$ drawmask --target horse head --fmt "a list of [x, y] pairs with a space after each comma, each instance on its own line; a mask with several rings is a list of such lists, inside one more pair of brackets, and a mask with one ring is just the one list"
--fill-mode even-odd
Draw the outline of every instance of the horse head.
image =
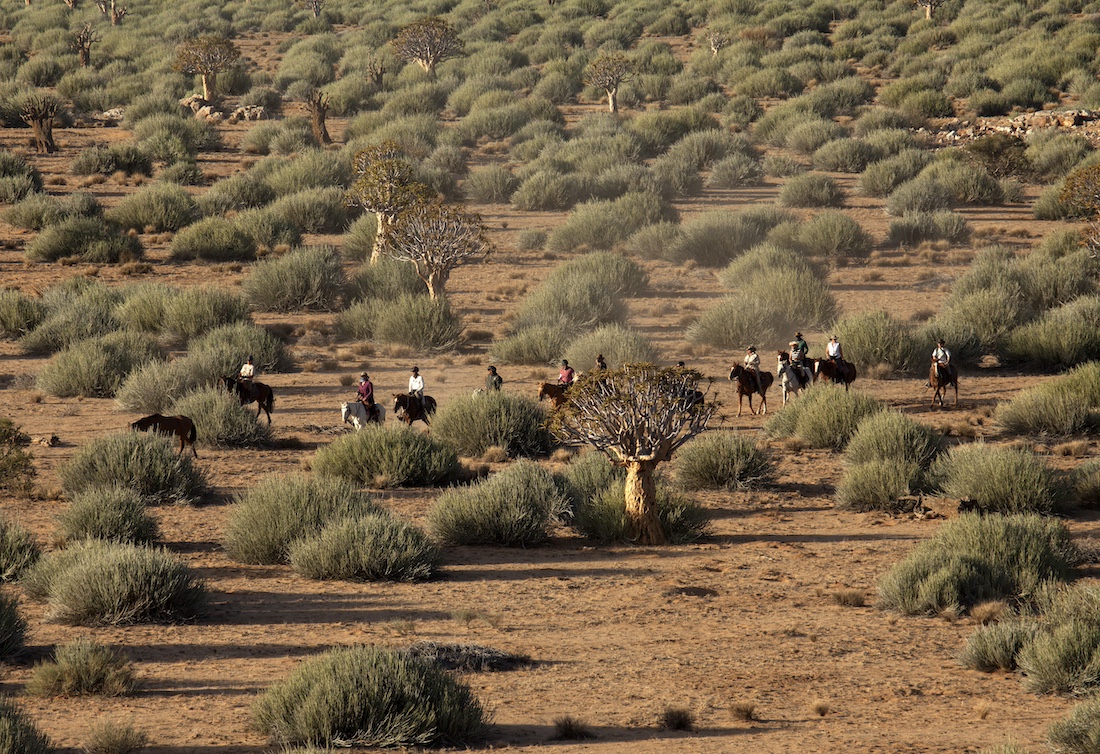
[[341, 411], [342, 423], [347, 424], [349, 420], [350, 412], [350, 403], [345, 402], [341, 406]]
[[736, 364], [731, 368], [728, 380], [732, 381], [736, 380], [744, 370], [740, 364]]

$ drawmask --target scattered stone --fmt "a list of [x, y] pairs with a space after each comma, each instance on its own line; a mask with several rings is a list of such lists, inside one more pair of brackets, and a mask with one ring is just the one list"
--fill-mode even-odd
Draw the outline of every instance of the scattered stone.
[[710, 598], [719, 596], [719, 592], [713, 589], [702, 587], [688, 586], [671, 588], [665, 592], [665, 596], [685, 596], [701, 598]]
[[228, 117], [229, 123], [236, 123], [242, 121], [254, 121], [265, 120], [269, 117], [265, 108], [260, 105], [250, 105], [236, 108]]
[[211, 105], [212, 104], [200, 96], [202, 95], [194, 94], [179, 100], [180, 105], [191, 110], [196, 113], [203, 108]]
[[46, 447], [57, 447], [60, 443], [60, 438], [56, 435], [51, 435], [47, 437], [38, 437], [33, 440], [34, 444]]

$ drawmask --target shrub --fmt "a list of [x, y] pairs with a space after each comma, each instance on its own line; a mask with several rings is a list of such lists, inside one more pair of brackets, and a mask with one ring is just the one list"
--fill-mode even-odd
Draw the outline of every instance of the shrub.
[[121, 696], [130, 693], [136, 685], [132, 666], [125, 658], [86, 637], [75, 639], [66, 644], [55, 648], [53, 661], [36, 665], [33, 674], [27, 684], [26, 692], [35, 696], [69, 696], [86, 695]]
[[953, 196], [947, 186], [935, 178], [918, 176], [897, 186], [890, 194], [886, 202], [886, 210], [890, 214], [898, 217], [919, 212], [931, 212], [950, 208], [953, 203]]
[[237, 322], [216, 327], [190, 340], [188, 344], [189, 352], [187, 370], [192, 378], [192, 386], [216, 382], [218, 378], [235, 373], [247, 355], [251, 355], [258, 372], [283, 372], [288, 370], [292, 363], [284, 344], [268, 330], [246, 322]]
[[25, 229], [38, 230], [73, 217], [88, 217], [97, 216], [103, 212], [97, 199], [90, 194], [79, 192], [62, 199], [43, 194], [33, 194], [4, 212], [4, 218], [11, 224]]
[[26, 529], [18, 524], [0, 518], [0, 581], [9, 582], [16, 580], [40, 558], [41, 550], [33, 535]]
[[295, 572], [307, 578], [323, 580], [332, 579], [355, 581], [422, 581], [432, 578], [440, 563], [440, 554], [437, 548], [422, 531], [386, 513], [374, 513], [358, 517], [331, 521], [315, 534], [305, 536], [292, 543], [289, 554], [291, 566]]
[[1039, 320], [1024, 324], [1004, 334], [1000, 349], [1006, 362], [1021, 364], [1034, 364], [1048, 369], [1054, 367], [1069, 367], [1100, 358], [1100, 336], [1097, 331], [1100, 309], [1097, 297], [1082, 298], [1044, 313]]
[[1016, 670], [1018, 652], [1035, 636], [1036, 628], [1032, 622], [1021, 620], [1007, 620], [979, 627], [970, 637], [959, 658], [962, 666], [983, 672], [992, 672], [996, 671], [1009, 672]]
[[287, 312], [303, 309], [329, 311], [337, 307], [343, 290], [346, 283], [338, 255], [330, 246], [297, 250], [281, 257], [259, 262], [241, 284], [244, 296], [252, 305], [261, 310]]
[[867, 166], [860, 178], [860, 190], [863, 195], [873, 197], [881, 197], [888, 196], [901, 185], [915, 178], [933, 159], [930, 153], [917, 149], [906, 149], [893, 156], [877, 161]]
[[[85, 282], [73, 285], [64, 283], [49, 290], [43, 298], [47, 314], [37, 327], [20, 339], [20, 346], [26, 353], [48, 353], [60, 350], [83, 339], [103, 335], [119, 329], [120, 324], [114, 314], [119, 298], [118, 293], [101, 284]], [[86, 280], [86, 278], [71, 278], [71, 280]]]
[[487, 479], [466, 487], [454, 488], [443, 493], [429, 512], [429, 526], [437, 539], [448, 545], [484, 545], [525, 546], [539, 544], [548, 539], [550, 526], [565, 510], [565, 501], [549, 473], [533, 462], [520, 461]]
[[570, 334], [583, 331], [604, 324], [620, 322], [625, 319], [626, 309], [620, 297], [599, 281], [587, 276], [572, 276], [548, 280], [531, 292], [527, 294], [517, 309], [512, 325], [513, 330], [517, 332], [540, 326], [553, 327]]
[[361, 483], [380, 487], [429, 486], [444, 484], [455, 479], [460, 469], [455, 453], [450, 447], [408, 428], [371, 427], [353, 434], [342, 437], [317, 452], [312, 465], [317, 474], [343, 477]]
[[583, 198], [582, 187], [578, 175], [564, 174], [550, 170], [541, 170], [525, 178], [511, 196], [512, 205], [517, 209], [524, 211], [548, 211], [568, 209]]
[[1096, 507], [1100, 502], [1100, 462], [1094, 460], [1082, 464], [1073, 470], [1070, 479], [1072, 491], [1072, 500], [1080, 506], [1089, 507]]
[[1088, 754], [1095, 750], [1095, 743], [1100, 734], [1100, 700], [1092, 698], [1075, 705], [1066, 718], [1052, 723], [1047, 730], [1047, 738], [1052, 749], [1067, 754]]
[[43, 186], [41, 175], [37, 169], [27, 163], [24, 157], [8, 151], [0, 152], [0, 200], [4, 203], [14, 203], [20, 201], [30, 194], [40, 192]]
[[37, 388], [57, 397], [112, 397], [125, 379], [133, 370], [161, 356], [161, 350], [155, 341], [145, 334], [122, 331], [77, 342], [58, 353], [41, 370], [36, 380]]
[[53, 749], [47, 736], [38, 730], [33, 721], [13, 702], [6, 698], [0, 697], [0, 749], [7, 754], [51, 754]]
[[138, 174], [147, 176], [152, 175], [153, 169], [152, 160], [146, 152], [133, 144], [122, 143], [110, 147], [100, 146], [93, 146], [81, 151], [73, 161], [69, 169], [73, 175], [92, 175], [97, 174], [107, 176], [120, 172], [130, 175]]
[[943, 524], [934, 537], [921, 543], [904, 559], [883, 576], [879, 584], [879, 606], [908, 614], [935, 613], [945, 609], [966, 609], [984, 601], [1002, 599], [1028, 602], [1035, 599], [1042, 585], [1051, 580], [1065, 580], [1077, 556], [1066, 527], [1060, 522], [1034, 515], [987, 516], [975, 514], [965, 514]]
[[164, 315], [163, 331], [180, 341], [185, 341], [197, 336], [206, 334], [212, 329], [224, 325], [241, 322], [248, 319], [247, 305], [240, 294], [225, 288], [205, 287], [185, 288], [168, 302]]
[[290, 475], [268, 475], [237, 498], [229, 513], [223, 544], [228, 554], [237, 562], [253, 564], [289, 563], [290, 547], [297, 538], [314, 536], [332, 521], [365, 517], [382, 511], [374, 495], [360, 491], [355, 483], [338, 477], [316, 477], [294, 474]]
[[1097, 619], [1097, 609], [1100, 604], [1100, 595], [1094, 586], [1079, 585], [1075, 587], [1059, 589], [1055, 587], [1045, 590], [1038, 601], [1038, 615], [1031, 621], [1035, 630], [1031, 639], [1022, 646], [1016, 656], [1017, 666], [1025, 674], [1024, 687], [1035, 693], [1059, 693], [1084, 694], [1095, 690], [1097, 683], [1093, 658], [1100, 646], [1100, 623]]
[[899, 246], [903, 245], [914, 246], [931, 241], [948, 241], [954, 243], [963, 243], [970, 237], [971, 231], [968, 221], [960, 214], [947, 210], [929, 212], [913, 212], [890, 222], [888, 240], [890, 244]]
[[118, 484], [125, 486], [146, 497], [164, 501], [192, 502], [198, 500], [206, 491], [206, 484], [203, 474], [192, 466], [189, 456], [177, 456], [174, 445], [168, 438], [154, 434], [130, 431], [97, 437], [79, 448], [70, 461], [60, 467], [59, 475], [66, 493], [71, 497], [91, 487]]
[[[415, 658], [406, 653], [366, 646], [330, 650], [301, 664], [286, 681], [273, 685], [254, 703], [253, 714], [258, 727], [284, 745], [304, 744], [325, 745], [336, 740], [356, 746], [392, 746], [467, 745], [483, 736], [487, 714], [469, 689], [429, 660]], [[302, 699], [312, 699], [316, 702], [304, 706]]]
[[568, 333], [558, 326], [537, 326], [530, 326], [491, 345], [488, 354], [491, 360], [499, 364], [547, 365], [557, 361], [565, 351]]
[[180, 294], [180, 289], [160, 283], [140, 283], [125, 288], [123, 292], [124, 298], [116, 307], [114, 313], [117, 319], [126, 329], [146, 333], [159, 333], [163, 327], [165, 312], [170, 301]]
[[995, 420], [1005, 431], [1023, 434], [1045, 434], [1064, 435], [1082, 432], [1097, 425], [1096, 412], [1100, 411], [1100, 392], [1096, 387], [1100, 382], [1100, 364], [1093, 362], [1077, 367], [1062, 377], [1021, 391], [1009, 401], [1001, 404], [996, 409]]
[[644, 269], [635, 262], [617, 253], [611, 252], [588, 252], [556, 266], [546, 278], [547, 284], [566, 285], [580, 279], [597, 283], [617, 294], [636, 296], [645, 291], [648, 285], [648, 276]]
[[6, 338], [19, 338], [37, 327], [47, 315], [47, 309], [40, 299], [30, 297], [16, 290], [4, 289], [0, 291], [0, 335]]
[[845, 133], [844, 129], [833, 121], [814, 117], [792, 123], [790, 131], [785, 135], [784, 142], [788, 148], [806, 155], [811, 155], [826, 144], [844, 137]]
[[351, 299], [356, 300], [396, 300], [406, 296], [427, 295], [427, 288], [417, 275], [413, 265], [383, 256], [374, 263], [361, 266], [350, 281]]
[[943, 494], [953, 498], [970, 500], [981, 511], [1005, 513], [1051, 513], [1058, 505], [1064, 492], [1042, 460], [1030, 451], [978, 443], [958, 446], [937, 460], [932, 469], [932, 474]]
[[49, 603], [48, 620], [71, 625], [96, 626], [150, 623], [175, 623], [193, 619], [203, 611], [206, 599], [205, 587], [182, 561], [168, 551], [123, 544], [90, 541], [43, 559], [28, 575], [28, 592], [47, 599]]
[[383, 343], [393, 343], [409, 347], [418, 352], [434, 351], [441, 352], [453, 350], [460, 340], [462, 331], [462, 322], [458, 315], [454, 314], [445, 299], [434, 299], [421, 295], [402, 297], [396, 300], [379, 302], [373, 309], [373, 339]]
[[110, 719], [106, 719], [94, 724], [89, 731], [84, 746], [85, 754], [133, 754], [145, 750], [149, 743], [149, 738], [148, 734], [129, 725], [116, 722]]
[[242, 406], [237, 396], [218, 386], [199, 389], [188, 393], [173, 403], [171, 414], [191, 417], [195, 425], [198, 443], [208, 447], [262, 447], [270, 444], [272, 437], [270, 426], [259, 422], [257, 413], [253, 413], [250, 407]]
[[573, 458], [567, 467], [554, 475], [557, 483], [570, 507], [570, 513], [579, 506], [587, 504], [602, 494], [604, 490], [616, 482], [620, 482], [625, 479], [625, 469], [611, 463], [603, 453], [591, 451]]
[[882, 402], [856, 391], [847, 391], [840, 385], [817, 386], [794, 402], [785, 407], [783, 411], [768, 419], [764, 427], [765, 434], [772, 437], [797, 437], [810, 447], [843, 449], [862, 421], [867, 417], [884, 409]]
[[843, 192], [835, 181], [827, 176], [812, 173], [792, 177], [780, 190], [776, 201], [782, 206], [793, 207], [829, 207], [842, 205], [844, 196]]
[[626, 240], [639, 229], [647, 225], [672, 218], [674, 211], [658, 196], [648, 192], [630, 192], [612, 201], [591, 201], [580, 206], [559, 226], [550, 235], [547, 246], [549, 250], [561, 252], [572, 251], [581, 246], [597, 249], [610, 249]]
[[844, 346], [845, 358], [855, 364], [862, 371], [885, 364], [896, 370], [904, 371], [917, 370], [926, 365], [924, 355], [909, 327], [881, 310], [860, 313], [846, 317], [837, 322], [833, 328]]
[[602, 326], [575, 339], [565, 351], [565, 357], [572, 363], [584, 370], [595, 363], [596, 354], [603, 354], [610, 365], [615, 366], [630, 363], [655, 363], [659, 356], [658, 351], [646, 337], [635, 331], [617, 324]]
[[892, 512], [897, 508], [897, 501], [920, 487], [921, 471], [916, 465], [892, 460], [872, 460], [849, 466], [836, 489], [836, 498], [842, 507], [858, 511], [878, 510]]
[[466, 180], [463, 187], [467, 199], [475, 203], [506, 203], [519, 187], [519, 182], [505, 166], [494, 164], [480, 170], [473, 171]]
[[894, 461], [904, 465], [913, 465], [922, 471], [929, 467], [940, 451], [941, 439], [933, 429], [896, 411], [880, 411], [869, 416], [859, 423], [845, 450], [845, 460], [853, 465], [876, 461]]
[[235, 175], [216, 182], [198, 199], [198, 207], [204, 215], [221, 215], [230, 212], [266, 206], [276, 199], [275, 191], [261, 178], [249, 172]]
[[799, 245], [809, 254], [826, 258], [835, 261], [864, 257], [870, 252], [874, 239], [853, 219], [840, 211], [827, 211], [819, 214], [799, 227], [798, 236]]
[[68, 543], [91, 539], [139, 545], [155, 544], [160, 536], [157, 521], [148, 514], [144, 500], [141, 495], [133, 490], [116, 485], [97, 487], [90, 487], [74, 495], [70, 507], [58, 516], [59, 532], [62, 539]]
[[[607, 487], [597, 496], [574, 507], [573, 526], [585, 536], [597, 541], [607, 543], [628, 542], [624, 481], [617, 481]], [[710, 526], [708, 512], [694, 501], [669, 489], [663, 485], [658, 485], [656, 500], [657, 514], [667, 541], [672, 544], [692, 542], [706, 536]]]
[[773, 460], [750, 440], [732, 432], [715, 432], [705, 434], [686, 444], [678, 453], [676, 460], [676, 479], [687, 490], [713, 489], [733, 490], [771, 482], [775, 476], [775, 465]]
[[237, 261], [248, 261], [255, 258], [257, 243], [251, 235], [233, 222], [219, 217], [211, 217], [199, 221], [185, 228], [173, 238], [170, 249], [170, 257], [175, 260], [199, 260], [220, 262]]
[[6, 659], [19, 652], [24, 646], [28, 623], [18, 610], [18, 601], [16, 597], [0, 593], [0, 658]]
[[870, 162], [877, 158], [879, 154], [875, 148], [865, 141], [854, 139], [841, 138], [824, 144], [814, 151], [812, 158], [815, 169], [824, 171], [848, 173], [862, 173]]
[[251, 234], [257, 243], [271, 248], [284, 239], [268, 238], [269, 232], [262, 228], [263, 222], [271, 218], [277, 218], [298, 233], [322, 233], [333, 234], [342, 233], [348, 228], [349, 210], [345, 201], [345, 190], [335, 187], [309, 189], [282, 196], [269, 206], [238, 218], [239, 227], [245, 232]]
[[65, 220], [44, 229], [26, 249], [25, 256], [29, 261], [44, 262], [56, 261], [66, 258], [78, 258], [87, 263], [112, 263], [133, 261], [142, 258], [142, 247], [137, 239], [120, 233], [117, 228], [97, 218], [78, 217]]
[[146, 229], [156, 232], [175, 231], [194, 222], [197, 217], [197, 205], [188, 192], [183, 187], [170, 183], [158, 183], [142, 189], [126, 198], [116, 206], [105, 211], [105, 217], [125, 230], [133, 229], [140, 232]]
[[759, 185], [763, 182], [764, 169], [760, 159], [741, 153], [734, 153], [714, 163], [705, 182], [708, 187], [717, 188], [735, 188]]
[[493, 391], [478, 396], [457, 398], [440, 407], [432, 423], [435, 436], [455, 449], [459, 454], [470, 457], [479, 457], [490, 447], [502, 447], [511, 457], [538, 455], [548, 452], [553, 443], [545, 427], [546, 415], [539, 405], [527, 398], [506, 393]]
[[703, 214], [683, 224], [680, 228], [680, 233], [665, 246], [660, 256], [669, 261], [676, 262], [691, 260], [703, 265], [716, 267], [725, 265], [742, 253], [762, 242], [769, 231], [782, 223], [794, 219], [790, 213], [767, 207], [749, 209], [734, 213], [714, 212]]
[[743, 350], [750, 345], [775, 341], [781, 331], [788, 329], [789, 320], [786, 314], [777, 312], [768, 305], [764, 297], [748, 296], [726, 296], [701, 314], [687, 329], [687, 339], [692, 343], [730, 350]]

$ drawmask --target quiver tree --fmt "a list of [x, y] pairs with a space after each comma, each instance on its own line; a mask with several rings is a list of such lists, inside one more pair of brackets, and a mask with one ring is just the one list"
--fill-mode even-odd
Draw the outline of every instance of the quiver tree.
[[384, 76], [387, 71], [386, 61], [381, 54], [370, 54], [363, 61], [362, 67], [368, 79], [375, 89], [381, 90], [383, 87]]
[[57, 149], [52, 134], [53, 123], [58, 109], [58, 101], [51, 97], [34, 95], [25, 100], [21, 109], [21, 116], [24, 122], [31, 126], [33, 130], [37, 153], [54, 153]]
[[432, 190], [414, 179], [414, 168], [394, 142], [387, 141], [360, 151], [355, 156], [353, 166], [358, 177], [348, 191], [347, 202], [377, 215], [377, 230], [370, 259], [372, 264], [380, 259], [382, 250], [388, 241], [392, 227], [398, 216], [413, 205], [430, 200], [433, 196]]
[[432, 299], [443, 299], [445, 285], [453, 269], [473, 259], [483, 257], [490, 249], [481, 217], [475, 213], [464, 212], [460, 208], [437, 203], [421, 203], [413, 206], [399, 216], [393, 227], [385, 254], [393, 258], [413, 264], [419, 277], [426, 285]]
[[915, 0], [916, 4], [924, 9], [926, 19], [931, 20], [935, 11], [944, 4], [945, 0]]
[[401, 29], [391, 44], [395, 52], [400, 58], [418, 63], [429, 75], [434, 75], [436, 66], [444, 60], [462, 54], [465, 48], [464, 43], [450, 25], [441, 18], [430, 16], [411, 23]]
[[79, 0], [64, 0], [66, 6], [71, 10], [75, 10], [79, 4]]
[[729, 33], [719, 30], [712, 30], [707, 32], [706, 39], [713, 56], [717, 57], [721, 50], [731, 45], [732, 39]]
[[311, 89], [306, 96], [306, 104], [310, 115], [312, 132], [315, 138], [320, 144], [327, 145], [333, 142], [327, 129], [326, 120], [330, 101], [329, 96], [317, 89]]
[[102, 14], [108, 17], [112, 26], [118, 26], [129, 11], [126, 6], [122, 6], [117, 4], [116, 0], [96, 0], [96, 5]]
[[217, 75], [231, 66], [240, 58], [240, 52], [230, 39], [216, 35], [210, 35], [182, 42], [178, 51], [175, 69], [184, 73], [201, 75], [204, 100], [211, 101], [213, 89], [216, 84]]
[[310, 11], [315, 19], [320, 17], [320, 16], [325, 4], [325, 0], [299, 0], [298, 5]]
[[670, 459], [675, 450], [703, 431], [718, 409], [718, 403], [706, 402], [698, 387], [703, 377], [696, 371], [676, 367], [668, 368], [645, 364], [630, 364], [614, 370], [607, 370], [587, 375], [570, 388], [567, 402], [553, 417], [551, 428], [563, 442], [590, 444], [627, 470], [625, 497], [628, 537], [639, 544], [663, 544], [667, 539], [657, 514], [655, 472], [659, 464]]
[[623, 53], [615, 52], [607, 54], [602, 54], [591, 63], [586, 70], [584, 80], [586, 85], [604, 90], [607, 96], [609, 112], [614, 113], [618, 112], [617, 94], [620, 86], [632, 76], [632, 66]]
[[84, 24], [81, 28], [73, 33], [70, 42], [70, 48], [78, 54], [79, 60], [81, 67], [91, 67], [91, 48], [93, 44], [101, 41], [101, 38], [95, 30], [92, 24], [89, 22]]

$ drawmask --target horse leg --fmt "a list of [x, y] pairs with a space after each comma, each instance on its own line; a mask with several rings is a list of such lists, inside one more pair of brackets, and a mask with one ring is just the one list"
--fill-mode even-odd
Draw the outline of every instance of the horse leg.
[[958, 387], [957, 382], [956, 380], [953, 384], [955, 396], [955, 406], [959, 405], [958, 404]]
[[760, 409], [759, 414], [764, 415], [767, 413], [766, 388], [760, 391]]
[[[737, 415], [739, 418], [742, 414], [743, 403], [744, 393], [738, 391], [739, 401], [739, 406]], [[750, 406], [751, 404], [751, 397], [750, 399]]]

